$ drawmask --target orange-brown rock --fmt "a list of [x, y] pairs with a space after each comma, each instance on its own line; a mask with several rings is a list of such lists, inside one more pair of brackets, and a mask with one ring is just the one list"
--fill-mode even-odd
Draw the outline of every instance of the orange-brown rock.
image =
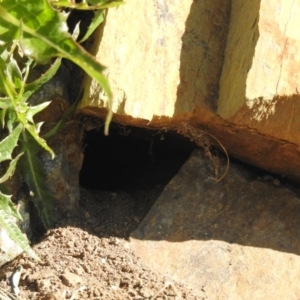
[[166, 274], [171, 278], [187, 285], [201, 299], [242, 299], [246, 300], [259, 299], [300, 299], [300, 287], [297, 283], [300, 279], [300, 264], [299, 221], [300, 203], [297, 189], [289, 190], [275, 181], [266, 181], [237, 164], [232, 163], [227, 175], [219, 182], [214, 181], [226, 170], [226, 162], [219, 162], [219, 176], [215, 175], [215, 167], [212, 161], [200, 151], [196, 150], [164, 189], [148, 214], [131, 235], [131, 246], [139, 257], [147, 263], [153, 270]]
[[[300, 19], [300, 2], [291, 0], [203, 1], [149, 1], [142, 3], [137, 0], [131, 0], [121, 7], [109, 11], [104, 28], [100, 29], [95, 47], [99, 61], [108, 66], [106, 72], [114, 93], [114, 110], [116, 122], [138, 126], [175, 129], [191, 133], [185, 130], [184, 125], [188, 124], [197, 130], [204, 130], [213, 135], [224, 145], [228, 153], [247, 162], [300, 181], [300, 139], [299, 96], [300, 36], [298, 23]], [[78, 108], [85, 113], [103, 117], [108, 104], [99, 86], [93, 81], [86, 81], [86, 95]]]

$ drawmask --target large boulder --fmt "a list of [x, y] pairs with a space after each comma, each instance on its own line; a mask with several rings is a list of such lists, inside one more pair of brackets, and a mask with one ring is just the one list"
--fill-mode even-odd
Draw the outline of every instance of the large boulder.
[[[196, 150], [179, 172], [166, 187], [148, 214], [131, 236], [131, 246], [135, 251], [151, 268], [187, 285], [202, 299], [275, 299], [300, 299], [300, 288], [298, 283], [300, 279], [300, 223], [299, 219], [300, 209], [299, 198], [296, 194], [297, 190], [292, 191], [280, 186], [278, 179], [266, 181], [236, 164], [232, 163], [227, 174], [220, 182], [216, 182], [226, 169], [226, 162], [213, 162], [201, 152]], [[220, 168], [216, 177], [216, 167]], [[272, 179], [269, 175], [264, 179]]]
[[[202, 131], [206, 131], [214, 136], [226, 149], [233, 156], [271, 171], [300, 181], [299, 125], [298, 112], [300, 108], [299, 97], [300, 37], [297, 31], [300, 13], [299, 1], [264, 0], [230, 1], [176, 1], [166, 2], [130, 0], [117, 9], [110, 9], [104, 26], [98, 30], [93, 49], [100, 61], [108, 66], [106, 72], [114, 93], [114, 103], [115, 121], [125, 124], [154, 128], [175, 129], [195, 139], [198, 143]], [[78, 109], [85, 113], [101, 117], [105, 116], [108, 105], [107, 100], [101, 89], [94, 80], [86, 79], [84, 83], [86, 93]]]

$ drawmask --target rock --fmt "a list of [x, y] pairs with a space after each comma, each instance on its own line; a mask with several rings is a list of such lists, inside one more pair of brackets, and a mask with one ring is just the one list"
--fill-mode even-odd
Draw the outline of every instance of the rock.
[[[295, 114], [300, 107], [296, 102], [299, 98], [298, 86], [300, 77], [298, 70], [300, 63], [300, 35], [294, 28], [299, 21], [300, 11], [299, 2], [290, 0], [286, 1], [277, 0], [271, 1], [261, 0], [243, 2], [242, 4], [237, 1], [232, 1], [231, 18], [227, 40], [227, 44], [222, 75], [220, 81], [220, 93], [217, 113], [222, 117], [234, 123], [249, 126], [274, 137], [282, 138], [299, 143], [299, 137], [292, 134], [299, 124]], [[243, 30], [239, 30], [242, 26]]]
[[142, 297], [144, 297], [144, 299], [150, 298], [152, 295], [152, 290], [146, 287], [143, 287], [139, 292]]
[[68, 286], [75, 286], [81, 283], [82, 282], [82, 278], [80, 276], [73, 273], [67, 270], [61, 275], [62, 281], [62, 282]]
[[41, 292], [45, 290], [49, 290], [50, 289], [52, 285], [50, 280], [48, 279], [40, 279], [42, 280], [37, 280], [36, 283], [38, 291]]
[[[55, 158], [53, 160], [49, 153], [43, 150], [39, 152], [36, 158], [42, 166], [42, 174], [45, 185], [43, 188], [53, 197], [53, 205], [55, 209], [55, 220], [59, 219], [74, 211], [79, 200], [79, 172], [81, 168], [83, 157], [81, 146], [81, 141], [83, 133], [83, 129], [79, 122], [72, 120], [71, 114], [61, 129], [53, 136], [47, 140], [48, 145], [51, 147], [55, 154]], [[62, 118], [64, 114], [71, 106], [71, 101], [69, 98], [68, 84], [70, 83], [70, 70], [63, 62], [57, 73], [51, 80], [47, 82], [35, 93], [30, 97], [29, 101], [33, 105], [46, 101], [52, 101], [49, 106], [35, 117], [35, 122], [44, 122], [42, 129], [41, 135], [49, 132]], [[45, 67], [41, 67], [31, 75], [32, 79], [39, 76]], [[41, 226], [37, 220], [35, 226]]]
[[83, 133], [81, 125], [74, 121], [67, 123], [63, 130], [53, 137], [49, 142], [49, 146], [54, 150], [56, 157], [52, 160], [49, 154], [43, 151], [40, 156], [46, 176], [45, 179], [47, 186], [54, 197], [54, 205], [57, 211], [61, 216], [59, 217], [65, 217], [69, 212], [73, 212], [76, 210], [80, 195], [79, 186], [79, 172], [80, 172], [83, 160], [83, 156], [81, 144]]
[[[182, 132], [200, 144], [204, 131], [214, 136], [232, 156], [271, 172], [284, 175], [294, 180], [300, 180], [300, 138], [298, 133], [300, 104], [299, 97], [300, 36], [296, 29], [299, 23], [300, 7], [298, 1], [265, 0], [245, 1], [210, 1], [158, 2], [153, 0], [142, 3], [137, 0], [133, 0], [118, 8], [109, 10], [104, 28], [100, 28], [92, 51], [96, 53], [99, 60], [107, 65], [106, 73], [114, 93], [114, 120], [125, 125], [131, 125], [150, 128], [171, 129]], [[101, 117], [106, 116], [107, 101], [101, 89], [95, 82], [88, 79], [84, 83], [86, 94], [78, 109], [86, 114]], [[196, 130], [185, 129], [186, 125]]]
[[[53, 150], [56, 156], [53, 160], [47, 152], [41, 150], [40, 157], [43, 166], [46, 186], [54, 197], [54, 206], [64, 217], [69, 212], [74, 211], [79, 200], [79, 172], [81, 168], [83, 157], [81, 146], [81, 141], [83, 133], [82, 126], [76, 121], [69, 119], [64, 125], [63, 129], [48, 140], [48, 144]], [[31, 96], [30, 101], [34, 104], [38, 104], [41, 98], [43, 102], [51, 100], [51, 104], [44, 110], [38, 114], [35, 120], [37, 122], [41, 121], [45, 122], [42, 134], [46, 133], [56, 125], [61, 119], [66, 111], [70, 108], [71, 104], [69, 97], [68, 85], [70, 82], [70, 70], [63, 62], [56, 75], [49, 81], [44, 84], [39, 91]]]
[[[210, 299], [298, 299], [300, 295], [300, 288], [298, 284], [300, 277], [300, 256], [299, 227], [300, 202], [298, 196], [286, 188], [274, 186], [271, 182], [257, 180], [255, 175], [232, 162], [228, 172], [220, 182], [216, 182], [216, 178], [220, 178], [226, 168], [226, 162], [221, 160], [215, 164], [200, 151], [196, 150], [179, 172], [166, 187], [148, 214], [131, 236], [131, 246], [140, 257], [153, 269], [187, 285], [198, 295]], [[214, 174], [218, 169], [218, 175]]]
[[[218, 1], [209, 2], [187, 0], [183, 2], [166, 1], [158, 2], [153, 0], [142, 3], [138, 0], [133, 0], [115, 9], [110, 9], [108, 15], [102, 37], [102, 29], [98, 33], [95, 48], [97, 58], [108, 66], [107, 75], [114, 93], [114, 104], [113, 109], [119, 116], [128, 116], [151, 121], [154, 116], [175, 118], [177, 122], [183, 119], [187, 121], [186, 112], [189, 117], [196, 106], [202, 104], [209, 107], [216, 103], [218, 90], [218, 81], [222, 68], [226, 37], [230, 11], [230, 1]], [[86, 111], [91, 111], [95, 113], [102, 107], [107, 107], [103, 93], [96, 81], [83, 84], [86, 88], [86, 94], [79, 107]], [[128, 118], [137, 125], [139, 120]]]

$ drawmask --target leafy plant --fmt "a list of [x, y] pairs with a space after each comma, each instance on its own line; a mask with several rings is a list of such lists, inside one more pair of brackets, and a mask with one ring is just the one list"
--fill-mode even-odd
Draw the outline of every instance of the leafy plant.
[[[2, 126], [2, 136], [7, 135], [0, 143], [0, 163], [4, 162], [9, 163], [0, 180], [1, 184], [12, 176], [17, 166], [17, 162], [22, 158], [22, 167], [27, 169], [25, 179], [34, 195], [33, 200], [47, 229], [53, 225], [52, 214], [52, 204], [51, 197], [43, 183], [40, 168], [35, 159], [37, 151], [42, 148], [50, 153], [53, 159], [55, 154], [47, 144], [45, 139], [40, 136], [41, 123], [34, 123], [34, 116], [48, 106], [49, 101], [31, 107], [27, 99], [55, 74], [60, 65], [61, 58], [66, 58], [78, 65], [90, 76], [97, 80], [111, 101], [112, 94], [107, 81], [102, 72], [104, 67], [99, 63], [77, 43], [73, 39], [69, 33], [66, 23], [66, 17], [60, 9], [64, 7], [80, 9], [100, 9], [95, 15], [91, 25], [83, 39], [86, 39], [104, 18], [104, 9], [122, 4], [124, 1], [94, 0], [84, 1], [75, 4], [74, 1], [50, 0], [50, 5], [47, 0], [37, 0], [33, 2], [29, 0], [0, 0], [0, 126]], [[6, 230], [11, 238], [17, 242], [25, 251], [34, 256], [27, 240], [13, 221], [13, 218], [22, 219], [11, 201], [11, 197], [0, 192], [0, 226]], [[28, 75], [36, 63], [49, 63], [54, 57], [56, 59], [46, 73], [33, 82], [28, 82]], [[110, 109], [106, 122], [105, 131], [107, 135], [112, 113]]]

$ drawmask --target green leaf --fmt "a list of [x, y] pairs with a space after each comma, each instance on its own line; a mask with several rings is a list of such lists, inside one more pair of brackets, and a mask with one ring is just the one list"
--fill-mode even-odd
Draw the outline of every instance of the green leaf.
[[[96, 9], [104, 9], [116, 7], [122, 5], [126, 3], [123, 1], [104, 1], [102, 2], [104, 3], [93, 6], [98, 8]], [[89, 1], [90, 3], [94, 2], [98, 2], [96, 1]]]
[[9, 98], [0, 98], [0, 123], [2, 128], [4, 128], [5, 124], [5, 118], [7, 110], [10, 104], [10, 102]]
[[22, 75], [18, 65], [16, 61], [13, 57], [14, 56], [10, 56], [10, 60], [7, 64], [7, 74], [10, 78], [16, 88], [21, 88], [22, 84]]
[[26, 83], [24, 90], [23, 100], [26, 100], [44, 84], [47, 82], [55, 75], [61, 64], [61, 58], [57, 58], [55, 61], [47, 71], [40, 77], [34, 81], [29, 83]]
[[11, 200], [11, 196], [10, 196], [3, 194], [0, 190], [0, 211], [3, 210], [7, 213], [8, 216], [12, 216], [12, 217], [17, 219], [17, 220], [21, 221], [23, 220], [22, 217], [18, 211], [15, 207]]
[[10, 78], [11, 77], [6, 74], [6, 62], [0, 56], [0, 90], [13, 101], [17, 95], [17, 93], [13, 84]]
[[35, 106], [30, 106], [26, 113], [26, 118], [29, 122], [34, 123], [33, 117], [38, 113], [46, 108], [51, 102], [52, 101], [46, 101], [48, 102], [44, 102]]
[[7, 97], [2, 97], [4, 98], [0, 98], [0, 123], [2, 128], [4, 128], [5, 124], [5, 119], [6, 113], [8, 108], [10, 107], [11, 103], [10, 99]]
[[53, 201], [53, 195], [49, 191], [45, 183], [42, 163], [38, 156], [38, 152], [40, 151], [40, 147], [36, 141], [28, 132], [24, 131], [21, 136], [22, 142], [24, 146], [24, 155], [21, 157], [19, 166], [23, 177], [30, 189], [33, 193], [32, 200], [38, 210], [40, 216], [46, 229], [47, 229], [53, 226], [53, 209], [52, 205]]
[[12, 153], [14, 149], [17, 145], [18, 140], [21, 132], [23, 128], [22, 124], [19, 124], [12, 132], [12, 133], [0, 142], [0, 162], [12, 159]]
[[39, 132], [41, 124], [42, 123], [36, 124], [31, 124], [27, 123], [25, 127], [26, 129], [40, 146], [46, 150], [51, 154], [52, 160], [55, 156], [55, 155], [52, 149], [48, 146], [46, 142], [43, 138], [39, 136]]
[[81, 43], [88, 39], [91, 35], [96, 29], [104, 20], [106, 12], [105, 10], [99, 10], [94, 13], [94, 16], [90, 25], [86, 33], [83, 38], [78, 42]]
[[99, 63], [87, 52], [78, 44], [74, 41], [69, 33], [64, 17], [58, 12], [52, 9], [47, 0], [36, 0], [34, 5], [25, 5], [21, 3], [25, 0], [4, 0], [0, 6], [0, 17], [13, 34], [18, 28], [22, 28], [20, 42], [24, 52], [27, 56], [32, 57], [35, 61], [43, 63], [47, 62], [52, 56], [60, 56], [69, 59], [81, 67], [91, 76], [96, 78], [108, 96], [112, 95], [105, 77], [101, 73], [104, 67]]
[[13, 130], [15, 124], [18, 118], [18, 116], [15, 110], [11, 109], [8, 109], [6, 113], [6, 126], [8, 129], [8, 130], [10, 134]]
[[5, 195], [0, 192], [0, 227], [4, 228], [7, 233], [8, 233], [9, 237], [13, 240], [25, 251], [33, 258], [37, 260], [41, 260], [39, 258], [31, 248], [28, 241], [27, 237], [21, 232], [20, 228], [16, 225], [16, 221], [13, 217], [18, 218], [16, 219], [23, 220], [19, 213], [15, 208], [11, 201], [10, 196]]
[[0, 112], [0, 123], [2, 127], [3, 129], [5, 125], [5, 123], [6, 109], [1, 109]]
[[[53, 41], [55, 44], [57, 38], [55, 35], [58, 33], [61, 39], [68, 38], [67, 28], [64, 17], [56, 11], [50, 8], [47, 0], [38, 0], [31, 4], [25, 0], [3, 0], [0, 5], [0, 15], [2, 20], [1, 25], [7, 27], [10, 33], [2, 36], [1, 35], [2, 43], [9, 43], [13, 40], [20, 40], [20, 44], [25, 55], [33, 58], [39, 62], [47, 62], [51, 56], [57, 56], [58, 52]], [[52, 39], [46, 38], [52, 36]]]
[[7, 180], [13, 175], [16, 168], [16, 165], [19, 159], [23, 154], [24, 153], [20, 153], [17, 157], [12, 160], [11, 161], [8, 168], [6, 172], [0, 179], [0, 184], [6, 181]]
[[[68, 8], [80, 10], [96, 10], [109, 8], [118, 6], [125, 3], [124, 1], [120, 0], [115, 1], [113, 0], [105, 0], [107, 1], [99, 0], [92, 0], [87, 3], [84, 1], [77, 3], [73, 1], [63, 0], [50, 0], [50, 2], [54, 7], [59, 8], [67, 7]], [[91, 4], [93, 5], [88, 5]]]
[[[112, 94], [106, 78], [102, 73], [104, 67], [91, 55], [72, 39], [71, 35], [67, 31], [67, 26], [64, 18], [59, 12], [52, 9], [47, 0], [37, 0], [30, 6], [26, 0], [2, 0], [0, 7], [1, 26], [6, 26], [9, 30], [9, 35], [5, 34], [0, 37], [0, 44], [4, 44], [12, 41], [12, 39], [20, 39], [20, 43], [25, 55], [31, 57], [38, 62], [47, 62], [51, 57], [56, 56], [67, 58], [82, 68], [90, 77], [95, 79], [103, 89], [109, 100], [109, 113], [107, 117], [105, 129], [107, 134], [108, 126], [112, 116]], [[14, 90], [9, 87], [6, 83], [5, 87], [8, 95], [11, 99], [14, 98]], [[110, 5], [115, 2], [107, 1], [100, 7]], [[0, 81], [6, 77], [0, 73]]]
[[10, 99], [7, 97], [2, 97], [4, 98], [0, 98], [0, 109], [7, 109], [10, 105]]

